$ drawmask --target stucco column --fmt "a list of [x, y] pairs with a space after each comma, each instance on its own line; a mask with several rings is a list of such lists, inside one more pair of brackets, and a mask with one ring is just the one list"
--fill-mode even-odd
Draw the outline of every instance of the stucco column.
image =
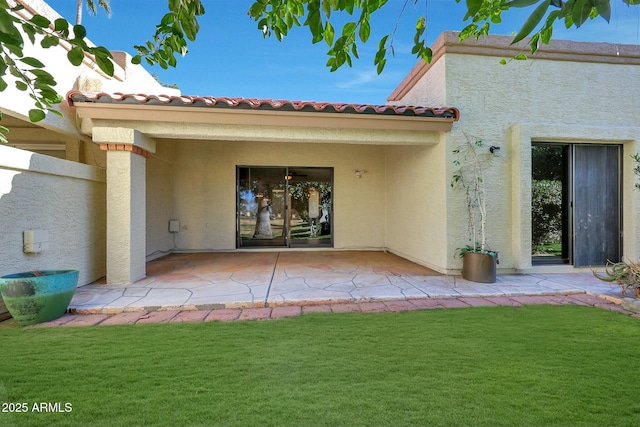
[[146, 159], [150, 152], [155, 152], [155, 143], [136, 130], [125, 128], [93, 128], [93, 141], [99, 143], [102, 150], [107, 151], [107, 251], [107, 284], [129, 284], [146, 277]]

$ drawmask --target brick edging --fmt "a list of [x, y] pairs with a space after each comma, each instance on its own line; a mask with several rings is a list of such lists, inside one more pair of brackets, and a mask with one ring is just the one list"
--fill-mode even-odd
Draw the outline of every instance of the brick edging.
[[573, 305], [590, 306], [620, 312], [640, 319], [640, 314], [629, 311], [621, 307], [620, 301], [614, 298], [588, 293], [571, 294], [469, 297], [441, 298], [431, 298], [377, 301], [346, 302], [337, 303], [327, 302], [310, 305], [283, 305], [272, 307], [225, 308], [165, 309], [155, 307], [151, 310], [143, 310], [135, 312], [103, 313], [82, 314], [77, 310], [51, 322], [35, 325], [30, 327], [80, 326], [155, 323], [172, 323], [189, 322], [263, 320], [279, 319], [320, 312], [335, 313], [344, 312], [371, 313], [413, 311], [431, 309], [449, 309], [486, 306], [508, 306], [517, 307], [525, 305]]

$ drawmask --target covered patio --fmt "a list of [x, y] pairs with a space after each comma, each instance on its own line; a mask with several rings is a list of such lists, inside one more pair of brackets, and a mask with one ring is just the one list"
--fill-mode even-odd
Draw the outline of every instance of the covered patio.
[[440, 298], [483, 297], [497, 297], [589, 293], [608, 298], [621, 299], [620, 290], [598, 280], [590, 273], [517, 275], [499, 275], [497, 283], [485, 284], [466, 281], [459, 276], [446, 276], [393, 254], [381, 251], [236, 251], [221, 252], [171, 254], [147, 263], [147, 277], [130, 285], [109, 285], [104, 280], [78, 288], [70, 306], [70, 311], [83, 314], [98, 313], [108, 314], [126, 312], [169, 310], [210, 310], [230, 308], [251, 308], [349, 303]]

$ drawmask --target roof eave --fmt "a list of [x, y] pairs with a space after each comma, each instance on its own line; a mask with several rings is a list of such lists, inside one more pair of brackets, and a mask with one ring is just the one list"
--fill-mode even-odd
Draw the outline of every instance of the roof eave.
[[433, 132], [446, 132], [451, 130], [454, 122], [458, 119], [457, 113], [452, 117], [432, 117], [388, 114], [353, 114], [322, 112], [267, 110], [263, 109], [203, 108], [167, 105], [152, 105], [82, 102], [74, 102], [74, 106], [79, 120], [83, 122], [81, 128], [83, 133], [90, 134], [91, 125], [88, 121], [97, 120], [117, 123], [136, 122], [144, 122], [149, 124], [180, 123], [223, 125], [253, 125], [275, 127], [353, 129], [367, 129]]

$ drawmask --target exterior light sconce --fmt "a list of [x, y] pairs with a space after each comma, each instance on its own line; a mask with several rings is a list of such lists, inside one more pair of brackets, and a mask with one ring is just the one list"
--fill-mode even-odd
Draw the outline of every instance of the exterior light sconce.
[[365, 170], [353, 170], [353, 172], [358, 179], [362, 178], [362, 175], [368, 171]]
[[288, 181], [292, 180], [293, 176], [290, 174], [288, 174], [284, 176], [285, 180]]
[[489, 149], [490, 153], [496, 155], [500, 155], [500, 150], [502, 149], [498, 146], [493, 146], [493, 145], [489, 147]]

